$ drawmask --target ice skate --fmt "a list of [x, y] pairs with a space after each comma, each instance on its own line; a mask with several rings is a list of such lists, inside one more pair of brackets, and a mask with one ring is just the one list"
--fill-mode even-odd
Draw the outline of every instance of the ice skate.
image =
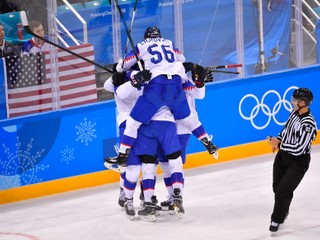
[[118, 203], [120, 207], [124, 207], [124, 205], [126, 201], [125, 193], [124, 192], [123, 188], [120, 187], [120, 192], [119, 196]]
[[156, 216], [159, 216], [160, 214], [161, 209], [162, 211], [162, 207], [158, 205], [158, 201], [155, 195], [154, 194], [151, 198], [152, 205], [153, 203], [155, 206], [156, 212]]
[[272, 220], [269, 227], [269, 231], [270, 231], [272, 236], [276, 234], [276, 233], [279, 229], [280, 224], [273, 221]]
[[[161, 209], [162, 211], [162, 207], [158, 205], [158, 201], [155, 195], [154, 194], [151, 198], [152, 205], [153, 203], [155, 206], [156, 212], [156, 216], [159, 216], [160, 214]], [[145, 207], [144, 197], [143, 193], [142, 195], [141, 193], [139, 197], [141, 201], [140, 204], [143, 207]]]
[[173, 211], [173, 198], [171, 197], [166, 200], [160, 203], [160, 205], [162, 209], [162, 210], [167, 211]]
[[[140, 189], [141, 191], [139, 196], [140, 202], [140, 206], [145, 207], [144, 195], [143, 190], [142, 182], [140, 182]], [[154, 194], [151, 198], [151, 202], [155, 204], [156, 206], [157, 216], [161, 214], [157, 211], [161, 211], [162, 209], [162, 207], [156, 204], [158, 204], [158, 201], [155, 195]]]
[[126, 202], [124, 204], [124, 208], [127, 216], [130, 220], [134, 220], [135, 212], [133, 204], [133, 199], [126, 199]]
[[117, 172], [123, 173], [125, 170], [125, 168], [129, 152], [129, 150], [128, 149], [126, 153], [119, 153], [118, 156], [114, 157], [106, 157], [104, 161], [104, 167]]
[[219, 150], [218, 146], [214, 145], [211, 140], [211, 137], [209, 137], [209, 139], [206, 137], [205, 137], [201, 139], [201, 142], [206, 148], [209, 153], [209, 154], [213, 155], [215, 159], [218, 159], [218, 150]]
[[113, 164], [109, 162], [106, 161], [107, 157], [104, 162], [104, 166], [105, 168], [116, 172], [121, 173], [125, 172], [125, 167], [121, 166], [122, 165]]
[[162, 202], [161, 203], [160, 205], [163, 211], [169, 211], [169, 214], [172, 215], [174, 214], [174, 206], [173, 199], [172, 197]]
[[120, 165], [125, 166], [127, 161], [128, 155], [127, 153], [119, 153], [118, 156], [114, 157], [107, 157], [105, 158], [105, 162], [112, 164]]
[[145, 208], [142, 210], [138, 211], [139, 218], [144, 221], [153, 222], [156, 220], [156, 205], [152, 203], [148, 202], [145, 202]]
[[183, 202], [180, 189], [176, 188], [174, 189], [173, 190], [173, 205], [174, 213], [181, 219], [185, 212], [183, 205]]

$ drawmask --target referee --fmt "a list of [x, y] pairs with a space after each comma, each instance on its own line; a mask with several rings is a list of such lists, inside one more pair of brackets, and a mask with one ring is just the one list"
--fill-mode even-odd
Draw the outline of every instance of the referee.
[[317, 127], [315, 119], [310, 112], [309, 107], [313, 100], [313, 94], [308, 88], [299, 88], [294, 91], [292, 98], [292, 103], [294, 108], [290, 114], [285, 126], [277, 137], [272, 137], [268, 138], [268, 142], [272, 147], [273, 152], [278, 149], [273, 165], [273, 180], [274, 206], [271, 218], [271, 223], [269, 229], [272, 233], [278, 231], [279, 227], [284, 221], [288, 214], [290, 205], [293, 198], [293, 193], [303, 178], [308, 169], [311, 158], [311, 142], [315, 140], [317, 133]]

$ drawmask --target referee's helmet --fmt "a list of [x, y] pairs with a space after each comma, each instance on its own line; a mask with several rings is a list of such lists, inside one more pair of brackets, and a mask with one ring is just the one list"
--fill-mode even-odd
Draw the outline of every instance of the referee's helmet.
[[307, 88], [298, 88], [300, 89], [296, 89], [293, 93], [293, 96], [291, 96], [295, 99], [300, 100], [304, 100], [307, 106], [311, 104], [313, 100], [313, 95], [311, 91]]

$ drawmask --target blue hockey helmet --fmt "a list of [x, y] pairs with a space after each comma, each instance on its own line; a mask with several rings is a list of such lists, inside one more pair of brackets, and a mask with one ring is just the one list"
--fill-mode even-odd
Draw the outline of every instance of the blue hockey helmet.
[[305, 88], [300, 88], [298, 89], [297, 89], [293, 92], [293, 96], [291, 96], [295, 99], [300, 100], [304, 100], [307, 106], [311, 104], [313, 100], [313, 95], [311, 91], [309, 89]]
[[157, 37], [161, 38], [161, 32], [159, 28], [154, 26], [152, 27], [148, 27], [145, 31], [144, 35], [144, 39], [151, 38], [159, 38]]

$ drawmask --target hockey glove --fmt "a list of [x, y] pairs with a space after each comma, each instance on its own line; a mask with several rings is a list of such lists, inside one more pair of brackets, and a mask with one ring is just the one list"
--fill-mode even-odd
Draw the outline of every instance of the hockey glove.
[[113, 74], [112, 77], [112, 81], [114, 86], [119, 86], [126, 82], [125, 77], [126, 79], [126, 72], [117, 72]]
[[138, 88], [143, 84], [146, 82], [148, 82], [151, 78], [151, 72], [148, 70], [145, 69], [141, 71], [134, 75], [132, 79], [131, 77], [131, 83], [133, 87]]
[[201, 66], [200, 65], [194, 64], [192, 70], [192, 78], [196, 85], [196, 87], [200, 88], [204, 86], [204, 82], [205, 80], [207, 75], [205, 69]]
[[190, 62], [184, 62], [183, 65], [185, 69], [185, 71], [186, 73], [192, 70], [194, 65], [194, 63]]
[[206, 73], [206, 77], [205, 82], [212, 82], [214, 78], [212, 72], [207, 70]]

